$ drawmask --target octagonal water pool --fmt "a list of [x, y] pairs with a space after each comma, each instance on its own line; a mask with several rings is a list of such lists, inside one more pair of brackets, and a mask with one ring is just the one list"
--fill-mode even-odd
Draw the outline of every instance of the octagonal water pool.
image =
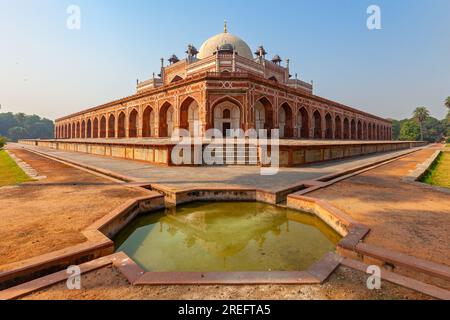
[[326, 253], [334, 250], [340, 236], [331, 228], [316, 216], [290, 209], [257, 202], [196, 202], [139, 216], [115, 237], [116, 251], [123, 251], [137, 263], [147, 271], [207, 272], [222, 271], [283, 271], [306, 270]]

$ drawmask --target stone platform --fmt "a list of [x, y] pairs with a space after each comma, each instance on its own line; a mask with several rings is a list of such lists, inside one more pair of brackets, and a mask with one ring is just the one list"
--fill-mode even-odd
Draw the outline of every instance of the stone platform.
[[[171, 166], [175, 165], [172, 156], [172, 151], [177, 145], [169, 138], [136, 138], [132, 139], [60, 139], [38, 140], [21, 140], [19, 143], [68, 151], [120, 158], [143, 161], [153, 164]], [[398, 141], [368, 141], [336, 140], [317, 140], [279, 139], [279, 167], [293, 167], [307, 164], [385, 152], [401, 150], [423, 146], [426, 142]], [[244, 141], [242, 154], [236, 151], [240, 143], [227, 140], [221, 146], [221, 156], [225, 165], [261, 165], [261, 146]], [[208, 145], [210, 141], [202, 141], [203, 151]], [[233, 156], [229, 157], [227, 152], [232, 150]], [[204, 161], [199, 165], [205, 165]]]

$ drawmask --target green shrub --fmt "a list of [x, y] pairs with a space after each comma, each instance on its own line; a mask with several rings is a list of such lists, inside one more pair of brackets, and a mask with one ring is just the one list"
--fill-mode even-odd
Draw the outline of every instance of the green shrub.
[[6, 138], [5, 138], [1, 136], [0, 137], [0, 149], [3, 148], [6, 143]]

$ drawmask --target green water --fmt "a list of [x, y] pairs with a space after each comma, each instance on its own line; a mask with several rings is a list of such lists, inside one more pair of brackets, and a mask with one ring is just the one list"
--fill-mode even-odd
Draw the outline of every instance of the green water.
[[259, 271], [305, 270], [322, 257], [325, 253], [333, 251], [340, 237], [336, 232], [315, 216], [293, 210], [256, 202], [195, 202], [175, 208], [140, 216], [117, 235], [115, 240], [117, 251], [123, 251], [147, 271]]

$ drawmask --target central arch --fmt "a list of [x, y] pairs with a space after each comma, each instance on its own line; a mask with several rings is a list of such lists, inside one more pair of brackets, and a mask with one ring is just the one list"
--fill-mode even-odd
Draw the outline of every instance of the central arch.
[[286, 102], [280, 106], [278, 115], [279, 133], [280, 138], [289, 138], [293, 137], [293, 114], [290, 105]]
[[240, 105], [236, 102], [229, 98], [225, 98], [215, 104], [213, 108], [214, 128], [219, 130], [225, 137], [228, 133], [228, 129], [241, 129], [241, 109]]
[[199, 114], [199, 107], [198, 103], [195, 99], [191, 97], [187, 97], [181, 105], [180, 110], [180, 129], [184, 129], [189, 131], [190, 136], [199, 135], [201, 134], [201, 124]]

